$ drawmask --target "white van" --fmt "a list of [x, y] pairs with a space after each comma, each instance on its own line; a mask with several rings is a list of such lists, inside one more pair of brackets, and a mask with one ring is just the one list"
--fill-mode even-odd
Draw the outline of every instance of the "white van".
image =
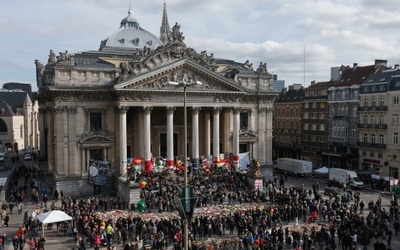
[[5, 154], [4, 153], [0, 153], [0, 162], [4, 162], [5, 160]]
[[340, 184], [340, 186], [346, 185], [350, 185], [351, 188], [358, 189], [362, 189], [364, 188], [364, 184], [357, 175], [358, 174], [354, 171], [345, 169], [337, 168], [333, 168], [329, 169], [329, 181], [336, 184]]

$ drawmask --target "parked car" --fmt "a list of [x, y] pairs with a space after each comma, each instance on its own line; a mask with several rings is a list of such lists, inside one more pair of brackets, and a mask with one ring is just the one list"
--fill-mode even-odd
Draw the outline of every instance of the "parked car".
[[28, 153], [25, 153], [24, 158], [24, 160], [28, 161], [32, 160], [32, 155]]
[[0, 162], [4, 162], [5, 158], [5, 154], [4, 153], [0, 153]]

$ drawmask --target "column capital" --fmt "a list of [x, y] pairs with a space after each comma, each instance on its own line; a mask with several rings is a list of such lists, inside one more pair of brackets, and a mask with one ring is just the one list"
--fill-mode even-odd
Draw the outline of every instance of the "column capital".
[[259, 115], [260, 114], [266, 113], [267, 108], [259, 108], [258, 111]]
[[234, 114], [239, 114], [242, 110], [242, 108], [236, 107], [232, 109], [232, 110]]
[[54, 107], [53, 109], [56, 114], [62, 114], [66, 112], [66, 107], [62, 106], [57, 106], [59, 107]]
[[146, 114], [150, 114], [153, 108], [154, 107], [146, 106], [148, 107], [143, 107], [143, 112]]
[[201, 107], [192, 107], [192, 112], [195, 114], [199, 114], [201, 109]]
[[69, 114], [76, 114], [77, 112], [77, 108], [75, 107], [66, 107], [66, 112]]
[[173, 114], [176, 109], [176, 107], [166, 107], [167, 113], [168, 114]]
[[214, 107], [213, 112], [215, 113], [213, 114], [218, 114], [222, 111], [222, 107]]
[[117, 112], [119, 112], [121, 114], [126, 113], [128, 111], [129, 107], [130, 106], [117, 106], [116, 108]]

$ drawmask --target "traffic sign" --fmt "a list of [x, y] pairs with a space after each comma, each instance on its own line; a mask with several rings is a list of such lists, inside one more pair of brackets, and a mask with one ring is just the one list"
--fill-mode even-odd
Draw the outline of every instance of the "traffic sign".
[[195, 196], [193, 187], [182, 187], [180, 196], [179, 197], [175, 197], [174, 201], [178, 208], [178, 211], [182, 219], [186, 219], [190, 221], [193, 215], [196, 206], [197, 200], [196, 196]]

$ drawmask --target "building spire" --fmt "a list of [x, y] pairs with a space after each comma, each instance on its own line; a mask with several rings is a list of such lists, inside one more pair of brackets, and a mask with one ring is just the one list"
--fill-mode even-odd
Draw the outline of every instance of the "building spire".
[[169, 35], [171, 31], [168, 20], [166, 4], [166, 0], [164, 0], [164, 7], [163, 12], [162, 23], [160, 29], [160, 40], [165, 44], [163, 45], [167, 44]]

